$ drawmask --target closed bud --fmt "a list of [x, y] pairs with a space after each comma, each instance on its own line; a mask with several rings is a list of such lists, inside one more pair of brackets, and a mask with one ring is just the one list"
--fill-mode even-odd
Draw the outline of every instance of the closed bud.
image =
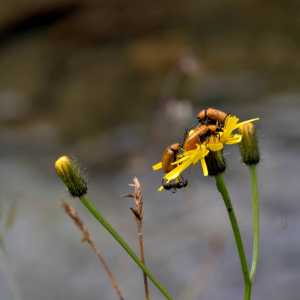
[[84, 177], [81, 173], [79, 169], [79, 168], [74, 160], [70, 159], [66, 156], [63, 156], [56, 161], [55, 166], [57, 172], [59, 176], [65, 185], [72, 197], [76, 197], [80, 198], [81, 197], [87, 193], [87, 183]]
[[211, 151], [205, 156], [205, 160], [207, 167], [209, 176], [216, 176], [219, 174], [220, 174], [224, 173], [227, 165], [222, 153], [222, 150], [218, 151]]
[[259, 150], [258, 145], [258, 141], [255, 128], [252, 123], [247, 123], [245, 124], [239, 128], [239, 132], [242, 136], [242, 140], [239, 144], [240, 150], [242, 156], [243, 162], [247, 165], [257, 164], [259, 162], [260, 158]]

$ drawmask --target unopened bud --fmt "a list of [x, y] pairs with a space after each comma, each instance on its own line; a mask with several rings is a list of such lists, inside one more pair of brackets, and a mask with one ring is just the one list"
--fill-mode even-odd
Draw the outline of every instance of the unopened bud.
[[222, 150], [218, 151], [211, 151], [205, 156], [205, 160], [207, 167], [209, 176], [216, 176], [219, 174], [220, 174], [224, 173], [227, 165], [226, 164], [225, 158], [223, 157]]
[[84, 177], [81, 173], [78, 166], [76, 165], [75, 161], [65, 156], [63, 156], [56, 161], [55, 166], [57, 172], [59, 176], [67, 188], [72, 197], [76, 197], [80, 198], [81, 197], [87, 193], [87, 183]]
[[242, 140], [239, 144], [240, 150], [242, 157], [244, 163], [248, 165], [256, 164], [259, 162], [260, 158], [259, 150], [258, 145], [258, 141], [255, 128], [252, 123], [247, 123], [245, 124], [239, 128], [239, 132], [242, 136]]

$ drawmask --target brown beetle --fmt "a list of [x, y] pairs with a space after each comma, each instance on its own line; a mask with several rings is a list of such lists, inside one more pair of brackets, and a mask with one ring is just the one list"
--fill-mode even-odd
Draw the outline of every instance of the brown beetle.
[[196, 149], [197, 144], [201, 146], [204, 142], [205, 140], [207, 143], [208, 138], [212, 136], [213, 135], [217, 136], [219, 132], [221, 132], [224, 130], [220, 127], [215, 125], [211, 125], [205, 126], [206, 125], [201, 125], [198, 129], [193, 132], [185, 141], [184, 148], [187, 152], [188, 151]]
[[219, 110], [217, 110], [213, 108], [209, 108], [199, 112], [198, 117], [198, 121], [202, 123], [202, 124], [206, 123], [206, 125], [211, 120], [217, 122], [218, 120], [218, 126], [222, 126], [222, 128], [225, 124], [226, 117], [227, 118], [230, 114], [231, 113], [226, 114], [226, 113]]
[[166, 173], [168, 173], [177, 167], [176, 166], [171, 164], [176, 161], [176, 155], [180, 149], [180, 147], [179, 143], [175, 143], [170, 146], [165, 150], [162, 160], [162, 170]]

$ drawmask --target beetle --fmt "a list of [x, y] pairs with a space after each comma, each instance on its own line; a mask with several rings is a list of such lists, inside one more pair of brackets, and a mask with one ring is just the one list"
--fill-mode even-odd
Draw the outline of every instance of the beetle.
[[162, 184], [164, 188], [164, 189], [169, 190], [173, 189], [172, 190], [172, 193], [176, 193], [177, 189], [180, 189], [187, 186], [188, 182], [188, 180], [184, 180], [182, 176], [181, 175], [182, 181], [176, 182], [164, 183], [164, 179], [162, 180]]
[[199, 112], [198, 117], [198, 121], [202, 123], [206, 123], [210, 120], [217, 122], [218, 120], [218, 126], [222, 126], [222, 128], [225, 124], [226, 117], [227, 118], [230, 114], [231, 113], [226, 114], [225, 112], [211, 108], [207, 108], [209, 109], [205, 109]]
[[[165, 151], [162, 160], [162, 169], [165, 173], [169, 173], [170, 172], [177, 167], [176, 165], [172, 165], [172, 163], [176, 161], [176, 157], [179, 151], [181, 146], [179, 143], [175, 143], [168, 147]], [[182, 181], [176, 182], [164, 183], [164, 179], [162, 180], [162, 184], [165, 190], [171, 190], [174, 194], [177, 190], [187, 186], [188, 182], [188, 180], [184, 180], [182, 176], [181, 175]]]
[[225, 123], [227, 117], [230, 116], [230, 113], [226, 114], [226, 113], [219, 110], [217, 110], [213, 108], [209, 108], [203, 110], [198, 113], [198, 121], [190, 127], [185, 131], [188, 132], [193, 129], [195, 129], [200, 123], [200, 125], [204, 124], [208, 126], [208, 125], [212, 124], [216, 124], [217, 120], [218, 122], [218, 126], [223, 127], [224, 127]]
[[[186, 127], [186, 130], [183, 136], [183, 141], [181, 145], [180, 145], [182, 149], [184, 146], [186, 141], [189, 136], [189, 133], [192, 129], [196, 131], [197, 130], [202, 126], [204, 126], [200, 121], [200, 126], [199, 126], [199, 122], [198, 120], [195, 124], [190, 127]], [[208, 126], [210, 125], [214, 125], [217, 123], [211, 120], [207, 120], [206, 124], [204, 125]], [[197, 124], [199, 127], [196, 126]]]
[[170, 146], [165, 150], [162, 160], [162, 170], [166, 173], [168, 173], [177, 167], [176, 166], [171, 164], [176, 161], [176, 156], [178, 152], [180, 149], [180, 145], [179, 143], [175, 143]]
[[201, 147], [201, 145], [205, 140], [207, 143], [208, 138], [212, 136], [213, 135], [217, 136], [219, 132], [222, 132], [223, 130], [220, 126], [212, 125], [204, 126], [206, 125], [201, 125], [199, 128], [194, 131], [191, 135], [186, 138], [184, 145], [184, 150], [188, 151], [196, 149], [196, 145], [199, 144]]

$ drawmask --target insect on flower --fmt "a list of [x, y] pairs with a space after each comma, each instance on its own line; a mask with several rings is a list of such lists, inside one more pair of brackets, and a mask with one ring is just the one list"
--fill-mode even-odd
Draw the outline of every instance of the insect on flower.
[[226, 119], [230, 116], [230, 113], [226, 113], [219, 110], [217, 110], [213, 108], [209, 108], [199, 112], [198, 117], [199, 122], [204, 123], [206, 123], [211, 120], [212, 121], [219, 122], [218, 125], [220, 126], [224, 126], [225, 124]]
[[188, 136], [185, 142], [184, 147], [185, 151], [187, 151], [196, 149], [197, 144], [201, 146], [202, 143], [206, 142], [206, 146], [208, 140], [211, 136], [215, 136], [220, 137], [219, 133], [223, 131], [223, 129], [222, 128], [215, 125], [207, 125], [209, 126], [202, 125]]
[[179, 150], [180, 150], [180, 146], [179, 143], [175, 143], [170, 146], [165, 150], [162, 160], [162, 170], [166, 173], [168, 173], [174, 169], [175, 169], [176, 166], [171, 164], [176, 161], [176, 156]]
[[189, 131], [196, 128], [199, 124], [211, 125], [216, 125], [222, 128], [223, 127], [224, 127], [226, 120], [230, 114], [231, 113], [226, 113], [222, 111], [214, 109], [215, 108], [210, 108], [202, 110], [198, 114], [198, 121], [186, 130]]
[[162, 181], [162, 185], [164, 189], [168, 190], [172, 190], [172, 193], [176, 193], [177, 189], [180, 189], [187, 186], [188, 182], [188, 180], [184, 180], [182, 176], [181, 175], [182, 181], [175, 182], [171, 182], [167, 184], [165, 183], [164, 182], [164, 178]]
[[[217, 136], [213, 134], [209, 136], [208, 134], [209, 139], [206, 139], [206, 147], [201, 147], [201, 137], [199, 142], [198, 134], [193, 134], [198, 130], [191, 130], [188, 132], [188, 136], [186, 140], [185, 145], [189, 144], [188, 141], [191, 140], [193, 141], [193, 146], [184, 147], [185, 149], [176, 155], [176, 160], [170, 164], [177, 166], [166, 174], [163, 179], [167, 180], [167, 184], [172, 180], [176, 179], [178, 183], [181, 173], [186, 169], [192, 164], [195, 166], [196, 163], [200, 161], [203, 169], [204, 176], [208, 176], [208, 171], [207, 166], [205, 160], [205, 156], [211, 151], [218, 151], [222, 150], [225, 144], [234, 144], [239, 143], [242, 139], [242, 135], [238, 134], [232, 134], [233, 131], [246, 123], [251, 122], [258, 120], [258, 118], [249, 120], [244, 122], [238, 123], [239, 119], [235, 116], [227, 115], [225, 123], [225, 117], [222, 119], [224, 122], [222, 130], [219, 131]], [[152, 168], [155, 170], [162, 168], [162, 162], [157, 164]], [[160, 191], [164, 188], [161, 186], [159, 190]], [[216, 130], [212, 132], [216, 132]]]
[[[176, 165], [172, 164], [177, 160], [177, 155], [179, 152], [181, 148], [178, 142], [168, 147], [165, 151], [162, 160], [162, 169], [166, 174], [170, 172], [176, 168]], [[188, 180], [184, 181], [183, 177], [181, 181], [177, 178], [175, 182], [168, 183], [164, 184], [164, 178], [162, 181], [162, 186], [167, 190], [171, 190], [172, 188], [172, 192], [175, 193], [177, 189], [188, 186], [187, 185], [187, 181]]]

